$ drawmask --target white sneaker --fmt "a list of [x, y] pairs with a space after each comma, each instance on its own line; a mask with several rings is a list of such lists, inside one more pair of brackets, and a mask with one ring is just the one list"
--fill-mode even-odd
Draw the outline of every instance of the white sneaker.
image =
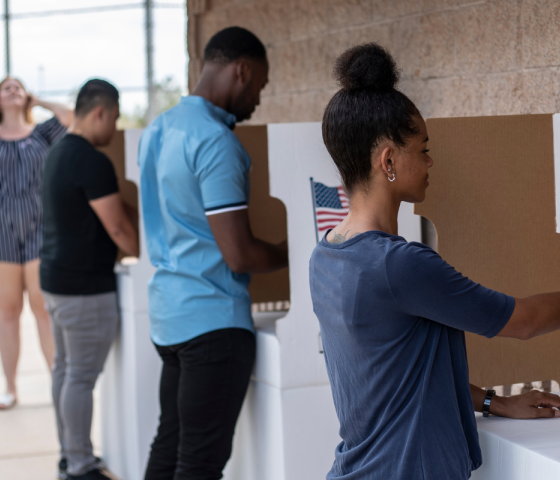
[[7, 393], [3, 395], [0, 395], [0, 410], [5, 410], [9, 409], [13, 407], [17, 404], [17, 400], [15, 396], [11, 393]]

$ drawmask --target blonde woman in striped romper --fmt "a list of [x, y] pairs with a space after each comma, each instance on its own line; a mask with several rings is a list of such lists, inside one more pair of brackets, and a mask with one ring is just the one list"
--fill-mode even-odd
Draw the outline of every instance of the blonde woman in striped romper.
[[[42, 101], [28, 94], [19, 80], [7, 76], [0, 84], [0, 351], [7, 387], [5, 395], [0, 392], [0, 409], [10, 408], [17, 403], [16, 374], [20, 348], [20, 332], [19, 319], [23, 306], [23, 292], [27, 290], [30, 305], [37, 322], [41, 348], [50, 368], [53, 362], [54, 348], [49, 319], [40, 290], [38, 273], [42, 218], [40, 187], [43, 163], [50, 145], [64, 134], [73, 120], [73, 111], [64, 105]], [[53, 112], [55, 117], [43, 123], [34, 125], [31, 116], [31, 109], [35, 106], [40, 106]]]

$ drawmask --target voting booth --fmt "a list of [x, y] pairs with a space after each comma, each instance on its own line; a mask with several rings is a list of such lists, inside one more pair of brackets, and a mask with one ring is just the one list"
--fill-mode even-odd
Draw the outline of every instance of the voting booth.
[[[460, 272], [483, 285], [516, 297], [521, 297], [560, 290], [560, 115], [533, 115], [439, 119], [427, 120], [430, 154], [436, 163], [430, 170], [430, 185], [425, 202], [416, 205], [415, 212], [429, 219], [436, 228], [438, 253]], [[477, 421], [484, 465], [471, 476], [475, 480], [503, 479], [512, 480], [529, 479], [550, 480], [560, 478], [560, 419], [514, 420], [495, 417], [483, 418], [478, 414]], [[555, 380], [560, 379], [560, 331], [525, 341], [498, 337], [491, 339], [466, 333], [467, 349], [471, 383], [488, 388], [497, 385]]]
[[[335, 168], [322, 141], [320, 122], [236, 127], [235, 132], [253, 159], [249, 213], [255, 236], [276, 243], [288, 238], [289, 269], [266, 275], [253, 275], [251, 290], [257, 339], [257, 360], [235, 435], [232, 457], [223, 476], [227, 480], [323, 480], [334, 459], [334, 450], [339, 441], [338, 426], [325, 365], [318, 320], [313, 313], [308, 280], [308, 262], [314, 247], [327, 228], [344, 218], [348, 205]], [[555, 250], [560, 244], [556, 222], [555, 159], [560, 159], [560, 121], [551, 115], [428, 120], [431, 153], [435, 161], [426, 201], [415, 208], [404, 203], [399, 214], [399, 234], [409, 241], [421, 241], [421, 214], [436, 226], [439, 253], [466, 276], [516, 297], [560, 289], [560, 259]], [[150, 264], [142, 231], [140, 259], [117, 265], [122, 322], [120, 333], [107, 361], [102, 386], [102, 454], [109, 468], [123, 480], [142, 479], [159, 416], [158, 387], [161, 364], [149, 336], [147, 284], [155, 269]], [[478, 480], [506, 478], [496, 474], [509, 464], [522, 465], [523, 477], [506, 476], [510, 479], [560, 479], [560, 420], [516, 421], [500, 418], [478, 419], [484, 466], [472, 476]], [[556, 351], [560, 333], [525, 341], [467, 336], [471, 382], [485, 387], [538, 380], [560, 380]], [[120, 164], [119, 182], [129, 190], [127, 201], [133, 206], [139, 203], [137, 153], [141, 130], [129, 130], [120, 134], [107, 151], [115, 164]], [[539, 441], [545, 431], [546, 445]]]

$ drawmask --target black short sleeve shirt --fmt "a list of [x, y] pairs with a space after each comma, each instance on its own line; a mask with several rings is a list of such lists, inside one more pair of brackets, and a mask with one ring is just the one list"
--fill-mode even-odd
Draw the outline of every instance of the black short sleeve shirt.
[[119, 192], [117, 180], [113, 165], [107, 156], [97, 150], [81, 136], [68, 134], [52, 147], [46, 158], [43, 175], [42, 198], [44, 223], [40, 273], [41, 289], [51, 293], [65, 295], [84, 295], [97, 294], [115, 291], [116, 285], [114, 266], [117, 254], [117, 247], [108, 235], [101, 222], [89, 204], [89, 201]]

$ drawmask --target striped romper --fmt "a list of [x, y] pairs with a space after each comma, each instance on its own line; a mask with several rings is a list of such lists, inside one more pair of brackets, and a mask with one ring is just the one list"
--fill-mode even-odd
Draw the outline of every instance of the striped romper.
[[18, 140], [0, 140], [0, 262], [6, 262], [23, 264], [38, 258], [41, 244], [42, 227], [41, 184], [43, 165], [49, 146], [65, 134], [66, 130], [55, 117], [36, 126], [32, 133], [28, 137]]

